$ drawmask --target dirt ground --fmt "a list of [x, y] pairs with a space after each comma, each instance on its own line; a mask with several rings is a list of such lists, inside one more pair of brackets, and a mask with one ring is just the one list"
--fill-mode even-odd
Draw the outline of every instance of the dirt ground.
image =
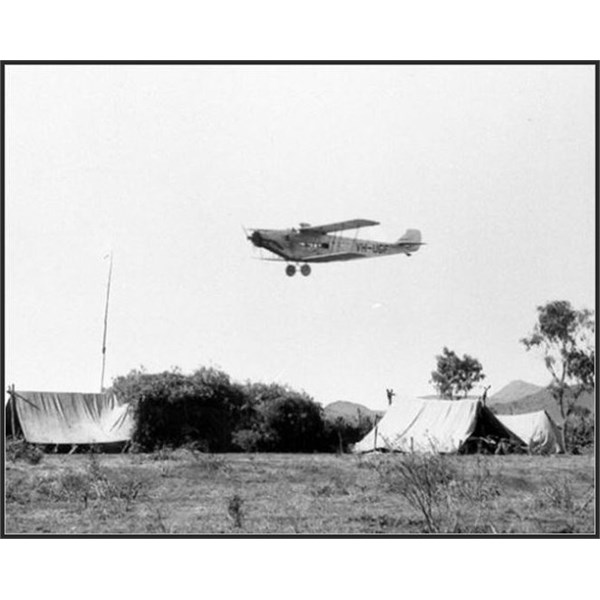
[[6, 464], [5, 534], [235, 534], [445, 534], [595, 534], [594, 456], [477, 456], [423, 457], [396, 455], [201, 454], [183, 450], [143, 454], [44, 454], [36, 465], [25, 459], [9, 459]]

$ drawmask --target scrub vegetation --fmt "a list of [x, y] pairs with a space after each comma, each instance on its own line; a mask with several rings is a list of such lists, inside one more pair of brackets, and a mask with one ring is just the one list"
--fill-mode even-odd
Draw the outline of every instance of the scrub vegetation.
[[342, 452], [361, 439], [375, 423], [361, 420], [355, 424], [340, 420], [326, 418], [322, 407], [307, 394], [284, 385], [247, 382], [243, 384], [233, 381], [224, 371], [203, 367], [188, 375], [177, 369], [154, 374], [136, 370], [115, 379], [112, 389], [119, 398], [133, 406], [135, 425], [133, 442], [136, 449], [145, 452], [158, 450], [164, 447], [194, 447], [205, 452]]
[[283, 534], [571, 534], [594, 534], [594, 460], [592, 454], [575, 456], [491, 455], [431, 456], [388, 454], [359, 455], [339, 454], [214, 454], [183, 447], [146, 454], [47, 454], [38, 462], [28, 460], [27, 454], [6, 456], [6, 534]]

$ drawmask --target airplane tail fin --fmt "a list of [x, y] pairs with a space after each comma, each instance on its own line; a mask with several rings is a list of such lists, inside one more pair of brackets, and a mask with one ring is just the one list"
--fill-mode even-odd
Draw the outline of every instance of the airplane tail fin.
[[407, 229], [403, 236], [398, 239], [396, 243], [397, 246], [401, 246], [405, 249], [410, 252], [414, 252], [418, 250], [420, 246], [425, 244], [420, 240], [422, 239], [420, 230], [414, 229]]

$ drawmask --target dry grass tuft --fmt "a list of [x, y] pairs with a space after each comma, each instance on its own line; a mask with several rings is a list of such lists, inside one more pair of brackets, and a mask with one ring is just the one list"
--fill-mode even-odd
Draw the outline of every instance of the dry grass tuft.
[[13, 463], [18, 461], [22, 461], [32, 465], [35, 465], [41, 462], [44, 456], [43, 451], [33, 444], [31, 444], [21, 439], [12, 439], [6, 441], [5, 449], [6, 453], [6, 460]]
[[492, 504], [500, 492], [487, 462], [478, 455], [476, 463], [467, 471], [444, 455], [428, 454], [423, 455], [411, 454], [409, 455], [392, 455], [378, 466], [380, 481], [387, 490], [404, 498], [411, 508], [419, 513], [423, 520], [422, 529], [423, 533], [497, 533], [498, 529], [491, 520]]
[[231, 518], [233, 522], [234, 527], [238, 529], [243, 529], [244, 525], [245, 512], [244, 507], [244, 499], [237, 493], [228, 499], [227, 506], [228, 513]]

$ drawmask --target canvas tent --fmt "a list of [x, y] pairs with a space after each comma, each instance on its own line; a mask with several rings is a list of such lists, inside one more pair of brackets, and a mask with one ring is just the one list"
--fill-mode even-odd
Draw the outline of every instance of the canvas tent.
[[508, 428], [526, 443], [531, 451], [537, 453], [564, 453], [564, 446], [561, 433], [559, 429], [546, 412], [545, 410], [515, 415], [497, 415], [497, 418]]
[[25, 440], [32, 443], [47, 444], [98, 444], [129, 441], [132, 436], [134, 428], [133, 416], [129, 405], [118, 401], [112, 394], [38, 392], [24, 391], [26, 392], [11, 392], [10, 402], [14, 404], [16, 415]]
[[475, 450], [482, 445], [488, 449], [496, 446], [500, 439], [522, 447], [523, 442], [513, 433], [479, 400], [470, 399], [455, 401], [412, 398], [399, 399], [392, 405], [379, 423], [355, 446], [354, 451], [359, 453], [380, 450], [425, 453], [452, 453], [462, 451]]

